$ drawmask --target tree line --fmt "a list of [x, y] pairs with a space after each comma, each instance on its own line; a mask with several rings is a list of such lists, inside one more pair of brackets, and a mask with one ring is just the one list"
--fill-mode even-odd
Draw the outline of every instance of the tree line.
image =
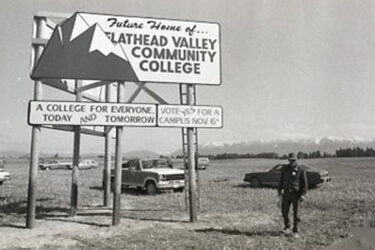
[[373, 148], [369, 148], [363, 149], [359, 147], [354, 147], [352, 148], [348, 148], [336, 150], [336, 157], [374, 157], [375, 155], [375, 151]]
[[[341, 148], [335, 151], [334, 153], [322, 152], [318, 150], [311, 152], [306, 153], [301, 151], [297, 152], [297, 159], [314, 159], [318, 158], [347, 157], [375, 157], [375, 149], [369, 148], [363, 149], [359, 147], [354, 147], [352, 148]], [[286, 154], [280, 155], [274, 152], [266, 152], [262, 153], [256, 154], [247, 153], [243, 154], [237, 153], [226, 153], [218, 154], [200, 155], [200, 157], [207, 157], [212, 160], [231, 159], [254, 159], [258, 158], [269, 159], [287, 159], [288, 155]], [[182, 156], [177, 156], [177, 158], [182, 158]]]

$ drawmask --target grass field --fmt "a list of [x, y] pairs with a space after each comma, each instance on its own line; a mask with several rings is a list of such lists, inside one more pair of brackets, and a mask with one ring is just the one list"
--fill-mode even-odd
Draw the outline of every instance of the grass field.
[[281, 213], [277, 205], [276, 190], [267, 188], [253, 189], [243, 183], [244, 174], [252, 171], [265, 170], [282, 161], [254, 159], [213, 161], [208, 169], [200, 172], [200, 197], [198, 222], [193, 224], [188, 222], [189, 218], [185, 205], [185, 193], [163, 193], [152, 197], [135, 191], [125, 191], [122, 196], [122, 214], [120, 227], [111, 227], [111, 209], [102, 207], [103, 197], [101, 186], [102, 165], [96, 169], [79, 171], [79, 214], [73, 218], [69, 217], [71, 172], [67, 170], [39, 171], [37, 194], [37, 227], [32, 230], [24, 229], [26, 209], [28, 177], [28, 162], [11, 162], [6, 165], [6, 170], [11, 173], [12, 179], [0, 186], [0, 248], [15, 249], [27, 248], [50, 249], [62, 248], [71, 249], [320, 249], [350, 236], [353, 227], [375, 225], [375, 158], [370, 158], [346, 159], [330, 159], [306, 160], [306, 163], [316, 168], [328, 170], [332, 180], [319, 188], [309, 191], [301, 209], [300, 239], [295, 239], [281, 235], [282, 223]]

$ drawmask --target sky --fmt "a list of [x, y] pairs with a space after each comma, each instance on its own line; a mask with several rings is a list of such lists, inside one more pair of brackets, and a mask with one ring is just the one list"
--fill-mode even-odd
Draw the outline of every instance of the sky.
[[[218, 105], [223, 107], [223, 129], [199, 129], [199, 144], [228, 142], [313, 139], [320, 137], [354, 138], [368, 140], [375, 138], [375, 86], [374, 82], [375, 50], [375, 2], [358, 0], [323, 0], [307, 1], [275, 0], [271, 1], [257, 0], [202, 0], [182, 1], [168, 0], [152, 1], [140, 0], [102, 1], [94, 0], [71, 1], [41, 0], [37, 1], [1, 0], [0, 21], [1, 38], [0, 95], [0, 151], [14, 150], [29, 152], [31, 139], [31, 128], [27, 123], [27, 104], [33, 97], [33, 81], [29, 78], [30, 70], [31, 36], [33, 15], [40, 11], [71, 13], [78, 11], [148, 17], [216, 22], [220, 24], [221, 36], [222, 84], [218, 86], [197, 86], [197, 104], [202, 105]], [[163, 154], [171, 153], [181, 147], [181, 130], [177, 128], [125, 128], [125, 151], [150, 150]], [[50, 153], [73, 153], [73, 134], [66, 132], [42, 129], [40, 151]], [[178, 103], [178, 85], [148, 84], [150, 88], [171, 103]], [[104, 138], [83, 136], [81, 152], [103, 152]], [[51, 100], [73, 100], [73, 97], [46, 86], [43, 90], [43, 98]], [[135, 86], [127, 83], [125, 92], [130, 95]], [[153, 100], [142, 95], [139, 100]]]

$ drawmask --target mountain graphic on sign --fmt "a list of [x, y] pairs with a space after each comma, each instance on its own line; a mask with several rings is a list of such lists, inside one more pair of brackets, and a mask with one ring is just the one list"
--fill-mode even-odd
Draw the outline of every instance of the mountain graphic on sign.
[[96, 24], [89, 26], [79, 13], [77, 13], [56, 27], [49, 41], [40, 58], [31, 75], [31, 79], [50, 78], [75, 79], [96, 80], [129, 81], [138, 81], [138, 78], [131, 66], [121, 44], [113, 44], [100, 26]]

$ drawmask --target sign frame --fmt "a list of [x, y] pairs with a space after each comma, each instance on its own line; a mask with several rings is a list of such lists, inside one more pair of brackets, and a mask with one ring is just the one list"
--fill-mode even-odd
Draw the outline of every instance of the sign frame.
[[[99, 15], [104, 16], [109, 16], [127, 18], [139, 18], [159, 20], [163, 21], [182, 22], [186, 22], [208, 24], [213, 24], [218, 26], [218, 33], [217, 37], [219, 45], [217, 49], [219, 53], [218, 60], [218, 82], [216, 83], [198, 82], [198, 83], [191, 79], [184, 81], [171, 81], [151, 80], [147, 79], [147, 80], [140, 79], [136, 82], [144, 82], [164, 84], [187, 84], [209, 86], [222, 86], [222, 62], [221, 27], [220, 23], [216, 22], [202, 21], [197, 21], [185, 19], [159, 18], [155, 17], [126, 15], [126, 16], [121, 15], [117, 14], [97, 13], [93, 12], [81, 12], [79, 11], [72, 14], [68, 19], [73, 17], [74, 15], [79, 14]], [[38, 66], [40, 64], [40, 60], [38, 60], [35, 65], [30, 72], [30, 78], [34, 80], [53, 79], [58, 78], [63, 79], [86, 80], [112, 81], [130, 81], [125, 79], [105, 79], [91, 78], [80, 76], [75, 76], [74, 78], [68, 77], [37, 77], [33, 76], [35, 70]], [[52, 34], [46, 44], [46, 49], [50, 45]], [[47, 52], [44, 50], [39, 58], [43, 58], [43, 55]], [[160, 74], [160, 72], [156, 72], [153, 74]], [[61, 23], [57, 24], [61, 26]]]

